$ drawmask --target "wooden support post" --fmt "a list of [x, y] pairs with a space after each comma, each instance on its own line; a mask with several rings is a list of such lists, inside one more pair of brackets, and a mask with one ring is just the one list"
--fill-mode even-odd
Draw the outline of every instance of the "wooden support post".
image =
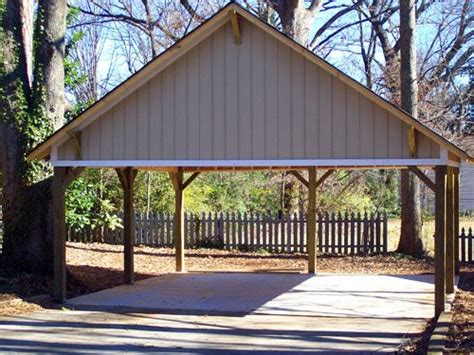
[[308, 200], [307, 223], [308, 265], [308, 274], [315, 274], [316, 272], [317, 253], [316, 236], [316, 182], [317, 184], [316, 175], [316, 168], [311, 166], [308, 170], [309, 173], [308, 178], [308, 194], [309, 192]]
[[124, 252], [124, 284], [132, 284], [134, 281], [134, 248], [136, 231], [135, 230], [135, 214], [133, 200], [134, 181], [136, 176], [137, 171], [130, 167], [123, 169], [116, 169], [124, 192], [124, 214], [123, 218], [124, 230], [123, 236]]
[[445, 257], [446, 235], [446, 200], [447, 168], [446, 166], [436, 166], [436, 182], [435, 205], [435, 316], [439, 316], [445, 309], [446, 285], [446, 261]]
[[459, 168], [453, 168], [453, 208], [454, 224], [453, 228], [454, 238], [454, 254], [455, 274], [459, 276], [459, 234], [460, 236], [459, 229]]
[[52, 189], [53, 197], [53, 233], [54, 255], [54, 277], [53, 296], [56, 302], [64, 303], [66, 299], [66, 237], [65, 214], [65, 201], [66, 179], [66, 168], [62, 167], [55, 167], [54, 172], [53, 185]]
[[171, 172], [170, 175], [175, 191], [175, 210], [174, 233], [174, 241], [176, 253], [176, 272], [186, 272], [185, 263], [185, 257], [184, 253], [185, 247], [184, 242], [184, 198], [183, 169], [179, 167], [177, 172]]
[[68, 184], [84, 169], [82, 168], [55, 167], [52, 187], [53, 221], [52, 229], [53, 239], [54, 261], [53, 297], [56, 302], [60, 303], [64, 303], [67, 297], [66, 292], [66, 235], [65, 212], [65, 194]]
[[447, 169], [447, 174], [446, 203], [446, 294], [454, 293], [455, 279], [454, 249], [454, 196], [453, 192], [454, 188], [453, 174], [453, 170], [450, 166]]

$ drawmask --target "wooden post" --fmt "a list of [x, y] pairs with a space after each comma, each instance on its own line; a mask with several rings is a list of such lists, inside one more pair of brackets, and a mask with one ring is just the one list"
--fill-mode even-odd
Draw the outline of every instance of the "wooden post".
[[174, 236], [174, 241], [176, 253], [176, 272], [185, 272], [184, 245], [184, 230], [183, 226], [184, 210], [184, 198], [183, 175], [183, 169], [178, 167], [178, 171], [170, 173], [170, 177], [175, 191], [175, 211]]
[[317, 256], [316, 235], [316, 168], [311, 166], [308, 170], [309, 174], [308, 181], [308, 191], [309, 195], [308, 199], [307, 232], [308, 258], [308, 274], [316, 274], [316, 260]]
[[455, 274], [459, 276], [459, 234], [460, 236], [459, 229], [459, 168], [454, 168], [453, 181], [453, 205], [454, 225], [453, 229], [454, 233], [454, 254]]
[[134, 182], [137, 172], [130, 167], [123, 169], [116, 169], [124, 192], [124, 214], [123, 218], [124, 230], [123, 236], [124, 252], [124, 284], [132, 284], [134, 281], [134, 258], [135, 230], [135, 214], [133, 200], [133, 196]]
[[66, 189], [69, 184], [76, 176], [82, 172], [83, 168], [55, 167], [52, 188], [52, 202], [53, 206], [52, 227], [53, 240], [54, 260], [54, 266], [53, 297], [57, 303], [64, 303], [67, 297], [66, 290], [66, 235], [65, 212], [65, 195]]
[[66, 233], [65, 218], [65, 201], [66, 179], [66, 168], [62, 167], [55, 167], [54, 172], [53, 185], [52, 189], [53, 197], [53, 234], [54, 256], [54, 277], [53, 296], [56, 302], [63, 303], [66, 301]]
[[435, 209], [435, 316], [438, 316], [445, 310], [446, 272], [445, 247], [446, 243], [446, 194], [447, 172], [447, 166], [435, 166], [436, 176]]
[[453, 168], [449, 167], [447, 168], [446, 191], [446, 293], [450, 294], [454, 292], [455, 279], [454, 248], [454, 196], [453, 192], [454, 188], [453, 174], [454, 176]]

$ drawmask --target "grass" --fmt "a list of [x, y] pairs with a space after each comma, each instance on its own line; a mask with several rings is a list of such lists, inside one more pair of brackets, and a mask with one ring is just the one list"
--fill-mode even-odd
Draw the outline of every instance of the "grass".
[[[422, 232], [422, 239], [424, 247], [428, 255], [433, 256], [434, 246], [434, 241], [435, 223], [434, 219], [431, 219], [423, 221]], [[388, 222], [388, 251], [396, 251], [398, 244], [400, 235], [401, 221], [400, 219], [390, 219]], [[466, 228], [466, 229], [470, 228], [474, 229], [474, 221], [472, 218], [460, 217], [460, 228]]]

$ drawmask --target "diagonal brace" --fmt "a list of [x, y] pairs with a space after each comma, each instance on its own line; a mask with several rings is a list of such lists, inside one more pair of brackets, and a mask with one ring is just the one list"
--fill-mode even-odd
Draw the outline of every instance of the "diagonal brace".
[[435, 192], [436, 187], [435, 183], [418, 168], [419, 167], [413, 166], [409, 166], [408, 169], [412, 172], [421, 180], [434, 192]]

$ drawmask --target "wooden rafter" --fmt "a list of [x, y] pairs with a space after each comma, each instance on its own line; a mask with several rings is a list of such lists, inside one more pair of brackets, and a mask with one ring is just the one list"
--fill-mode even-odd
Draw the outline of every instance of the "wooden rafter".
[[236, 45], [240, 45], [242, 41], [241, 34], [240, 25], [238, 16], [239, 16], [235, 10], [230, 12], [230, 17], [233, 31], [234, 35], [234, 42]]
[[418, 167], [414, 166], [408, 166], [409, 170], [411, 171], [421, 180], [433, 191], [435, 191], [436, 187], [434, 182], [419, 169]]

